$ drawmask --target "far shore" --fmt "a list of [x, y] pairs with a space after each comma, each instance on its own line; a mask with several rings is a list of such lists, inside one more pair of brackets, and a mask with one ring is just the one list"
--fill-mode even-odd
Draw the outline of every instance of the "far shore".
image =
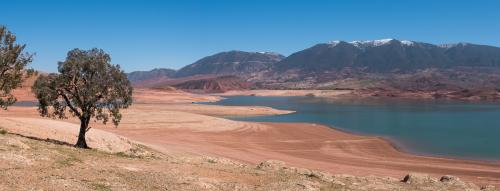
[[[271, 115], [286, 114], [294, 111], [284, 111], [266, 107], [228, 106], [221, 106], [194, 104], [192, 102], [207, 102], [220, 100], [220, 96], [237, 95], [235, 91], [225, 94], [209, 95], [191, 94], [179, 91], [167, 92], [156, 90], [139, 89], [133, 97], [138, 102], [130, 108], [123, 111], [123, 121], [118, 128], [96, 124], [91, 125], [97, 129], [110, 132], [143, 144], [166, 154], [173, 155], [185, 153], [218, 156], [253, 164], [270, 159], [283, 161], [292, 166], [328, 171], [333, 174], [347, 174], [359, 176], [388, 176], [398, 178], [411, 172], [426, 173], [436, 177], [448, 174], [457, 176], [464, 180], [473, 182], [479, 185], [491, 185], [500, 186], [500, 163], [471, 160], [465, 160], [437, 157], [419, 156], [400, 151], [388, 141], [379, 137], [352, 134], [322, 125], [303, 123], [264, 123], [236, 121], [220, 118], [224, 116], [242, 116]], [[316, 95], [339, 96], [347, 93], [341, 90], [331, 92], [319, 90], [278, 91], [274, 92], [261, 90], [247, 92], [243, 95], [270, 96], [306, 96], [311, 93]], [[35, 107], [12, 107], [7, 111], [0, 111], [0, 118], [39, 118]], [[41, 120], [38, 124], [29, 124], [39, 126], [38, 130], [49, 124], [44, 124]], [[75, 119], [70, 119], [66, 122], [79, 123]], [[23, 120], [15, 121], [22, 126]]]
[[221, 93], [208, 94], [206, 95], [219, 96], [275, 96], [279, 97], [281, 96], [285, 97], [290, 96], [300, 96], [317, 97], [335, 99], [398, 99], [421, 100], [446, 100], [469, 101], [479, 101], [498, 102], [500, 99], [500, 92], [492, 93], [494, 92], [472, 91], [467, 90], [461, 91], [413, 91], [374, 89], [376, 90], [313, 90], [315, 89], [307, 90], [273, 90], [262, 89], [258, 90], [234, 90]]
[[281, 96], [285, 97], [290, 96], [305, 96], [326, 97], [335, 98], [341, 96], [345, 96], [350, 94], [353, 92], [350, 90], [232, 90], [234, 91], [230, 91], [222, 93], [209, 94], [209, 95], [220, 96]]

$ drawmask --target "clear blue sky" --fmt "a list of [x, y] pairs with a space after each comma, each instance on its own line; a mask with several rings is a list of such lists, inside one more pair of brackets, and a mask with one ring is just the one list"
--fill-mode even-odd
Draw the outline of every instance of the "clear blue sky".
[[174, 1], [80, 0], [51, 1], [33, 0], [0, 0], [0, 24], [5, 25], [16, 34], [21, 42], [28, 44], [28, 50], [37, 54], [32, 65], [35, 69], [52, 72], [56, 71], [57, 62], [64, 59], [68, 50], [75, 48], [101, 48], [110, 53], [115, 64], [120, 64], [127, 72], [162, 67], [177, 69], [208, 55], [227, 50], [262, 51], [272, 51], [287, 55], [319, 43], [335, 40], [365, 40], [385, 38], [404, 39], [436, 43], [467, 42], [500, 46], [500, 1], [496, 0], [353, 0], [301, 0], [246, 0], [182, 0]]

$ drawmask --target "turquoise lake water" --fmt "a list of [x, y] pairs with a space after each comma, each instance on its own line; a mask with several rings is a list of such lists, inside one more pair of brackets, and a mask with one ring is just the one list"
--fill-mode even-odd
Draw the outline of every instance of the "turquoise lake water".
[[308, 122], [326, 125], [350, 132], [361, 134], [381, 136], [391, 140], [398, 148], [412, 153], [435, 156], [442, 156], [458, 158], [500, 161], [500, 104], [494, 103], [461, 102], [457, 101], [401, 100], [392, 99], [384, 100], [337, 100], [309, 97], [268, 97], [246, 96], [232, 96], [218, 102], [207, 104], [243, 106], [247, 105], [254, 106], [267, 106], [279, 109], [292, 110], [297, 112], [292, 114], [260, 117], [238, 118], [238, 120], [249, 121], [276, 122]]

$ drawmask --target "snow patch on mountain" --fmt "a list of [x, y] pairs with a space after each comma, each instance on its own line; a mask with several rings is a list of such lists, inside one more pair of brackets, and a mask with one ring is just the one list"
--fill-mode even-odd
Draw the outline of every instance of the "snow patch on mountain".
[[333, 47], [339, 44], [341, 41], [335, 40], [337, 41], [332, 41], [328, 43], [330, 46], [331, 47]]
[[381, 46], [389, 43], [395, 39], [379, 39], [381, 40], [377, 40], [361, 41], [354, 41], [348, 43], [355, 45], [354, 46], [360, 47], [363, 46]]
[[270, 55], [279, 56], [280, 54], [274, 52], [260, 51], [262, 52], [257, 52], [255, 53]]
[[402, 44], [409, 46], [414, 45], [414, 42], [413, 41], [403, 40], [399, 42], [403, 43]]
[[[399, 40], [392, 39], [388, 38], [390, 39], [369, 40], [365, 41], [354, 41], [348, 42], [348, 43], [360, 48], [373, 47], [385, 45], [390, 43], [393, 41], [397, 41]], [[415, 42], [407, 40], [401, 40], [400, 43], [407, 46], [411, 46], [415, 44]], [[332, 41], [327, 44], [331, 46], [329, 47], [334, 47], [343, 41], [341, 41], [335, 40], [337, 41]]]
[[469, 43], [462, 42], [458, 43], [453, 43], [445, 44], [437, 45], [442, 48], [448, 48], [446, 49], [451, 48], [458, 46], [465, 46], [471, 44]]

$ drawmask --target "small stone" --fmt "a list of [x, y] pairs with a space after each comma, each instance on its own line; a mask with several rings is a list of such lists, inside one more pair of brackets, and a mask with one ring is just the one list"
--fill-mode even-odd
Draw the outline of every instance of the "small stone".
[[283, 161], [271, 160], [261, 162], [256, 168], [258, 169], [265, 170], [280, 170], [285, 168], [286, 166], [284, 162]]
[[296, 185], [301, 187], [301, 190], [308, 191], [319, 191], [320, 189], [320, 184], [317, 182], [305, 181], [301, 181], [303, 182], [296, 183], [298, 184]]
[[332, 183], [336, 185], [345, 186], [346, 184], [340, 181], [336, 180], [332, 182]]
[[483, 186], [479, 189], [482, 191], [492, 191], [496, 190], [495, 186], [489, 185], [485, 186]]
[[440, 182], [445, 182], [443, 183], [452, 182], [456, 182], [461, 180], [457, 177], [449, 175], [445, 175], [440, 178]]
[[310, 176], [318, 178], [323, 181], [328, 182], [334, 181], [333, 180], [333, 176], [330, 174], [325, 172], [317, 171], [311, 171], [311, 172]]
[[296, 173], [302, 175], [306, 176], [310, 176], [312, 175], [312, 171], [308, 169], [302, 168], [297, 168], [296, 171]]
[[434, 179], [429, 176], [430, 175], [424, 174], [415, 173], [411, 173], [407, 175], [406, 175], [402, 181], [403, 182], [410, 184], [414, 184], [431, 183], [436, 182], [438, 181]]

